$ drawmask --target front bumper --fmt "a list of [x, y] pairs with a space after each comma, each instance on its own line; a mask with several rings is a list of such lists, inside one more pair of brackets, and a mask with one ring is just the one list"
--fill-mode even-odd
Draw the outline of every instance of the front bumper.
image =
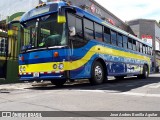
[[19, 79], [22, 81], [36, 81], [45, 80], [60, 79], [67, 79], [66, 72], [62, 71], [61, 72], [53, 73], [48, 73], [40, 72], [36, 72], [39, 74], [37, 78], [36, 76], [35, 78], [34, 73], [19, 73]]

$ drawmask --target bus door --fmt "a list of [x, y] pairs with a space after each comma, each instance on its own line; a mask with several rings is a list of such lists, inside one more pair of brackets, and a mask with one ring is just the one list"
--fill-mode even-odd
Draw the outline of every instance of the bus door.
[[[69, 38], [70, 54], [70, 61], [74, 61], [71, 64], [76, 61], [84, 61], [82, 60], [83, 56], [83, 47], [85, 46], [86, 42], [85, 40], [84, 42], [83, 26], [83, 19], [81, 17], [77, 16], [76, 15], [71, 13], [67, 13], [68, 24], [69, 32], [73, 30], [75, 31], [74, 35], [70, 35], [69, 33]], [[86, 75], [82, 74], [83, 68], [84, 67], [86, 66], [82, 66], [79, 68], [74, 67], [77, 65], [73, 64], [70, 72], [70, 78], [72, 79], [81, 78], [85, 76]], [[78, 62], [75, 64], [79, 64]]]

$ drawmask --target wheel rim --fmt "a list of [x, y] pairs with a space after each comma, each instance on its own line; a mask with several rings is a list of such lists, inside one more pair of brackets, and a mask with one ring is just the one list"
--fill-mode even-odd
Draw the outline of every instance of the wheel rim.
[[101, 67], [100, 66], [96, 66], [95, 69], [95, 76], [98, 81], [100, 81], [101, 80], [103, 76], [103, 72]]

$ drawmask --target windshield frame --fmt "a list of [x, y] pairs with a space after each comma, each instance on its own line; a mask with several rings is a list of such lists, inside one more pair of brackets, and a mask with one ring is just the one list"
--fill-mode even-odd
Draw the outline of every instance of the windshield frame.
[[[26, 52], [32, 50], [36, 50], [50, 48], [57, 48], [55, 47], [59, 48], [63, 47], [68, 46], [68, 42], [69, 44], [68, 39], [67, 28], [67, 24], [65, 23], [62, 24], [61, 22], [61, 24], [57, 22], [57, 15], [59, 15], [56, 13], [52, 14], [51, 14], [35, 18], [35, 19], [24, 21], [26, 22], [20, 23], [23, 25], [23, 29], [25, 29], [30, 26], [32, 25], [34, 26], [32, 22], [33, 20], [35, 24], [36, 20], [38, 23], [36, 39], [37, 38], [36, 42], [38, 42], [34, 44], [36, 44], [33, 48], [33, 44], [30, 43], [33, 42], [31, 33], [30, 31], [29, 35], [30, 33], [30, 38], [28, 39], [29, 43], [28, 45], [22, 45], [21, 43], [22, 50], [21, 48], [21, 52], [25, 52], [24, 51]], [[50, 22], [53, 22], [55, 24], [64, 26], [62, 28], [63, 36], [61, 36], [66, 38], [64, 38], [66, 43], [67, 44], [62, 45], [48, 46], [39, 46], [40, 42], [41, 30], [41, 25], [44, 23], [39, 19], [45, 18], [43, 17], [47, 17], [48, 16], [54, 16], [53, 18], [55, 19], [50, 19], [49, 23]], [[28, 26], [24, 23], [28, 23], [27, 22], [32, 24]], [[36, 29], [36, 24], [35, 27]]]

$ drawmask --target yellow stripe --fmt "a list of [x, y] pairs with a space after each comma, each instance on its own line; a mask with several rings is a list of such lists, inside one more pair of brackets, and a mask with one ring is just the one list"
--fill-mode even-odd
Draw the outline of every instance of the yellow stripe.
[[[129, 58], [133, 59], [146, 61], [150, 66], [150, 58], [145, 56], [140, 55], [122, 51], [109, 48], [107, 48], [102, 46], [96, 45], [98, 46], [93, 46], [82, 59], [71, 62], [69, 61], [63, 62], [64, 66], [64, 69], [62, 70], [72, 70], [80, 68], [82, 66], [87, 63], [90, 59], [95, 53], [106, 54], [119, 57]], [[57, 65], [61, 62], [50, 62], [48, 63], [33, 64], [27, 65], [22, 65], [21, 67], [25, 67], [26, 69], [27, 70], [23, 72], [39, 72], [54, 71], [53, 66], [53, 64], [57, 64]], [[55, 71], [59, 71], [58, 67]], [[20, 66], [18, 67], [20, 68]]]

